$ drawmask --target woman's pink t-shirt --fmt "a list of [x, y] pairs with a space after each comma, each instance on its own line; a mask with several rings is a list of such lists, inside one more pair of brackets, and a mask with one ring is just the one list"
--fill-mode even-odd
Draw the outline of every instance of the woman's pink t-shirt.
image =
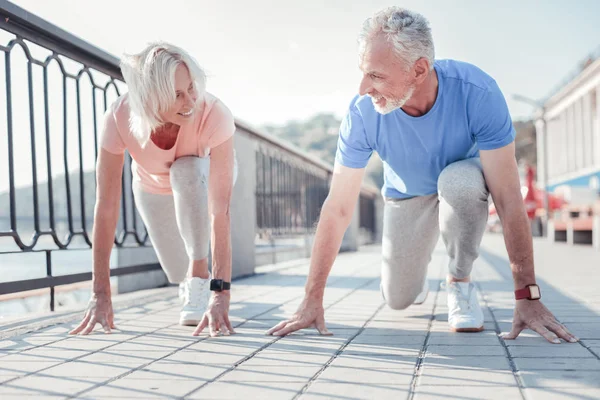
[[205, 157], [209, 155], [211, 149], [221, 144], [233, 136], [235, 129], [235, 125], [233, 116], [229, 109], [216, 97], [208, 93], [204, 93], [203, 98], [197, 110], [189, 123], [181, 126], [175, 144], [171, 149], [165, 150], [158, 147], [150, 139], [144, 148], [140, 144], [130, 131], [129, 124], [130, 112], [127, 93], [120, 97], [113, 103], [105, 113], [104, 124], [100, 140], [100, 147], [114, 154], [123, 154], [127, 149], [132, 157], [133, 184], [138, 185], [141, 190], [157, 194], [171, 194], [170, 176], [169, 172], [171, 164], [177, 159], [184, 156], [192, 156]]

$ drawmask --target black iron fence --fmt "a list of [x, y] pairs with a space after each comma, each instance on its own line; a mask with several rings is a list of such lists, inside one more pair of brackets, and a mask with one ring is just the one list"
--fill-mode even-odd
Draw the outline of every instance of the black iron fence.
[[327, 195], [329, 179], [329, 171], [296, 162], [289, 155], [262, 145], [256, 153], [256, 174], [257, 228], [259, 232], [266, 231], [273, 235], [290, 235], [310, 232], [318, 218], [321, 207]]
[[[321, 208], [327, 196], [333, 171], [331, 166], [277, 139], [263, 135], [257, 138], [259, 145], [256, 152], [256, 212], [258, 233], [273, 237], [313, 233], [320, 214]], [[376, 239], [376, 203], [377, 191], [372, 188], [364, 187], [360, 194], [358, 209], [359, 215], [359, 229], [370, 237], [366, 241], [371, 242]]]
[[[4, 58], [0, 71], [4, 76], [0, 103], [6, 111], [0, 122], [2, 134], [0, 178], [0, 254], [23, 253], [44, 253], [46, 276], [38, 278], [0, 282], [0, 295], [43, 288], [50, 288], [50, 308], [54, 310], [54, 290], [56, 286], [91, 280], [92, 272], [58, 275], [53, 272], [53, 255], [58, 251], [90, 248], [95, 198], [95, 163], [98, 153], [98, 133], [104, 112], [109, 104], [119, 96], [124, 87], [117, 59], [6, 1], [0, 1], [0, 53]], [[147, 233], [135, 209], [131, 187], [131, 160], [128, 156], [124, 173], [120, 218], [114, 244], [119, 247], [148, 245]], [[113, 269], [111, 275], [115, 276], [159, 269], [158, 263]], [[4, 265], [5, 272], [10, 266]]]
[[[0, 275], [0, 295], [39, 289], [49, 289], [51, 311], [55, 306], [55, 286], [92, 280], [90, 261], [77, 271], [56, 271], [55, 255], [72, 254], [73, 250], [90, 249], [95, 199], [95, 166], [98, 153], [98, 136], [105, 110], [126, 89], [116, 58], [5, 0], [0, 0], [0, 53], [5, 59], [0, 64]], [[309, 233], [313, 230], [329, 188], [331, 167], [277, 140], [256, 133], [258, 148], [256, 155], [256, 183], [257, 231], [279, 236]], [[115, 245], [120, 248], [150, 246], [147, 232], [135, 207], [132, 189], [131, 159], [128, 155], [124, 167], [120, 218], [115, 237]], [[45, 273], [35, 278], [23, 273], [20, 262], [7, 262], [1, 257], [11, 255], [35, 255], [36, 266], [45, 265]], [[360, 226], [374, 234], [374, 197], [367, 190], [360, 199], [361, 219]], [[111, 276], [117, 276], [160, 269], [157, 263], [111, 269]], [[10, 279], [10, 269], [20, 270], [22, 279]]]

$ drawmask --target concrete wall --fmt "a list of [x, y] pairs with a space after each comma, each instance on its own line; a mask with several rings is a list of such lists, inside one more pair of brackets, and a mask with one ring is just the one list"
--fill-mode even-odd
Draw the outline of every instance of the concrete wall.
[[[255, 266], [267, 263], [280, 262], [295, 258], [310, 257], [313, 243], [313, 234], [304, 236], [304, 245], [293, 251], [287, 250], [281, 254], [257, 254], [255, 242], [256, 236], [256, 155], [258, 141], [254, 134], [243, 127], [238, 126], [234, 139], [238, 169], [238, 175], [233, 191], [231, 207], [231, 217], [232, 259], [232, 272], [234, 278], [254, 274]], [[166, 285], [168, 281], [162, 271], [154, 271], [149, 273], [141, 273], [128, 276], [118, 277], [118, 289], [120, 293]], [[153, 248], [134, 248], [132, 249], [115, 249], [114, 264], [120, 266], [125, 266], [157, 262]], [[357, 203], [356, 210], [351, 223], [344, 236], [340, 251], [357, 251], [366, 241], [361, 235], [359, 228], [359, 212], [360, 208]], [[383, 204], [381, 196], [376, 196], [376, 225], [375, 243], [380, 243], [381, 239], [383, 210]], [[209, 265], [212, 265], [212, 258], [209, 254]]]
[[255, 143], [247, 133], [238, 129], [235, 136], [235, 146], [238, 163], [238, 177], [233, 191], [231, 207], [231, 230], [233, 257], [232, 271], [234, 277], [249, 275], [254, 273], [255, 261], [256, 204], [255, 188], [256, 184], [256, 166]]
[[[152, 271], [126, 275], [116, 277], [117, 283], [117, 293], [126, 293], [134, 291], [159, 287], [168, 285], [168, 280], [165, 274], [162, 270]], [[150, 247], [133, 247], [131, 248], [114, 248], [111, 257], [111, 266], [125, 267], [137, 265], [159, 263], [155, 251]]]

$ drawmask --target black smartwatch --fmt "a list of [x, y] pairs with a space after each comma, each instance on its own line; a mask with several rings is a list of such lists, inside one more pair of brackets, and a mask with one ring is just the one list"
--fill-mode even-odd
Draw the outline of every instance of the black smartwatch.
[[226, 282], [221, 279], [211, 279], [210, 284], [210, 290], [220, 292], [224, 290], [230, 290], [231, 284], [230, 282]]

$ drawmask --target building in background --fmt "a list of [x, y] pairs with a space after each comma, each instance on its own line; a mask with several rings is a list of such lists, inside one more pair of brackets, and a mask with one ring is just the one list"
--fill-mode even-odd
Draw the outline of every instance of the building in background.
[[[536, 124], [538, 148], [538, 175], [540, 183], [545, 182], [549, 192], [560, 193], [570, 204], [588, 204], [600, 200], [600, 124], [599, 120], [600, 108], [600, 50], [595, 55], [589, 58], [573, 76], [566, 83], [562, 85], [545, 101], [543, 118], [546, 122], [546, 134], [541, 120]], [[547, 153], [547, 162], [543, 162], [545, 153]], [[547, 167], [547, 177], [543, 168]], [[548, 141], [544, 143], [546, 136]]]

